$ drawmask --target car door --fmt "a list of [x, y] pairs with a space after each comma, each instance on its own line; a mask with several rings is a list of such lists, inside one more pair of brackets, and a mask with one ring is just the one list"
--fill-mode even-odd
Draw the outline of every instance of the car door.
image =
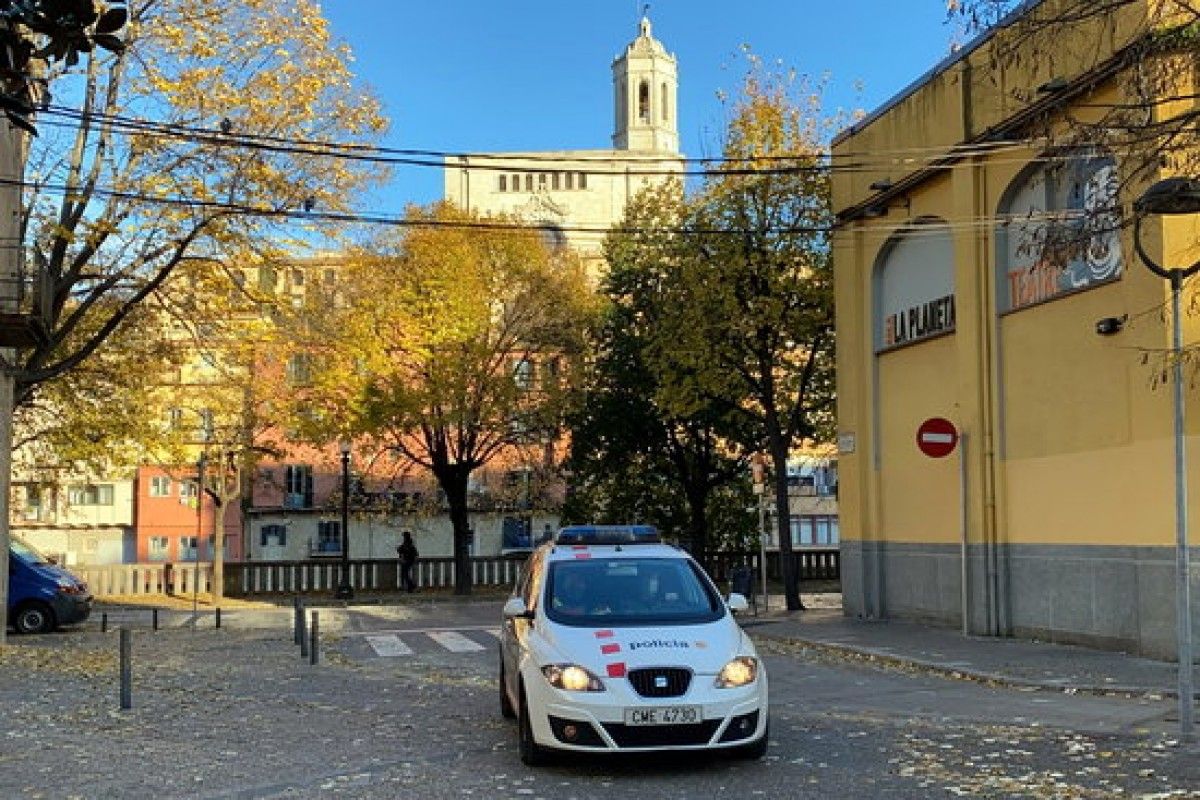
[[[503, 621], [503, 632], [502, 642], [506, 688], [511, 698], [518, 697], [518, 683], [520, 663], [527, 646], [526, 642], [532, 623], [531, 619], [515, 617], [506, 617]], [[544, 567], [544, 550], [537, 550], [530, 556], [515, 595], [522, 598], [527, 609], [532, 612], [536, 612], [537, 594], [541, 585], [541, 574]]]

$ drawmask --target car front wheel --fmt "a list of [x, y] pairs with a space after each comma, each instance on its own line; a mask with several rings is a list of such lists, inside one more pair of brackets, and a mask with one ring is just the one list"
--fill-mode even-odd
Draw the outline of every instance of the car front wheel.
[[17, 632], [22, 634], [45, 633], [52, 631], [55, 625], [53, 613], [49, 607], [39, 602], [28, 602], [18, 608], [14, 622], [14, 626]]
[[499, 677], [499, 692], [500, 710], [503, 717], [507, 719], [514, 719], [517, 715], [507, 692], [507, 682], [503, 654], [500, 655]]
[[521, 760], [525, 765], [533, 767], [544, 765], [548, 759], [548, 751], [537, 744], [533, 737], [528, 705], [523, 684], [520, 689], [518, 715], [519, 741], [519, 751]]

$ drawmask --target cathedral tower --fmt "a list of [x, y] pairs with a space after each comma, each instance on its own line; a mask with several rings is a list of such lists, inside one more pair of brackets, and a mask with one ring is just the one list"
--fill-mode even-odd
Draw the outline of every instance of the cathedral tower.
[[640, 23], [639, 35], [612, 64], [615, 107], [615, 128], [613, 143], [615, 149], [645, 152], [677, 154], [679, 149], [676, 100], [677, 90], [677, 65], [675, 57], [657, 40], [652, 37], [650, 20], [643, 17]]

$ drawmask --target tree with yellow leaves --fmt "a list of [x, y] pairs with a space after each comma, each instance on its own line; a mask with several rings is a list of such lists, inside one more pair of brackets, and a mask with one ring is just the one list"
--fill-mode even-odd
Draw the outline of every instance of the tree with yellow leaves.
[[567, 251], [551, 248], [538, 233], [503, 219], [484, 219], [446, 204], [411, 209], [402, 234], [345, 260], [335, 297], [301, 315], [303, 325], [291, 335], [296, 347], [310, 358], [309, 386], [298, 391], [295, 402], [309, 410], [306, 429], [308, 438], [324, 442], [348, 435], [377, 453], [389, 452], [431, 474], [445, 495], [454, 536], [456, 593], [470, 592], [468, 483], [472, 473], [499, 457], [524, 450], [543, 452], [559, 438], [572, 374], [576, 371], [596, 301], [579, 261]]

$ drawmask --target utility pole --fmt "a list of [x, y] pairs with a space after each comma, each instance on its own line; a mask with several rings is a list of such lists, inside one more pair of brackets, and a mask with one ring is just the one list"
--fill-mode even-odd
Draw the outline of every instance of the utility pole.
[[[22, 184], [27, 143], [26, 135], [5, 120], [0, 122], [0, 255], [0, 316], [5, 320], [19, 320], [22, 291], [22, 257], [21, 236]], [[16, 350], [11, 347], [0, 347], [0, 548], [5, 553], [0, 558], [0, 601], [7, 610], [9, 588], [8, 555], [10, 539], [13, 424], [15, 393]], [[0, 646], [5, 645], [7, 633], [4, 626], [0, 626]]]

